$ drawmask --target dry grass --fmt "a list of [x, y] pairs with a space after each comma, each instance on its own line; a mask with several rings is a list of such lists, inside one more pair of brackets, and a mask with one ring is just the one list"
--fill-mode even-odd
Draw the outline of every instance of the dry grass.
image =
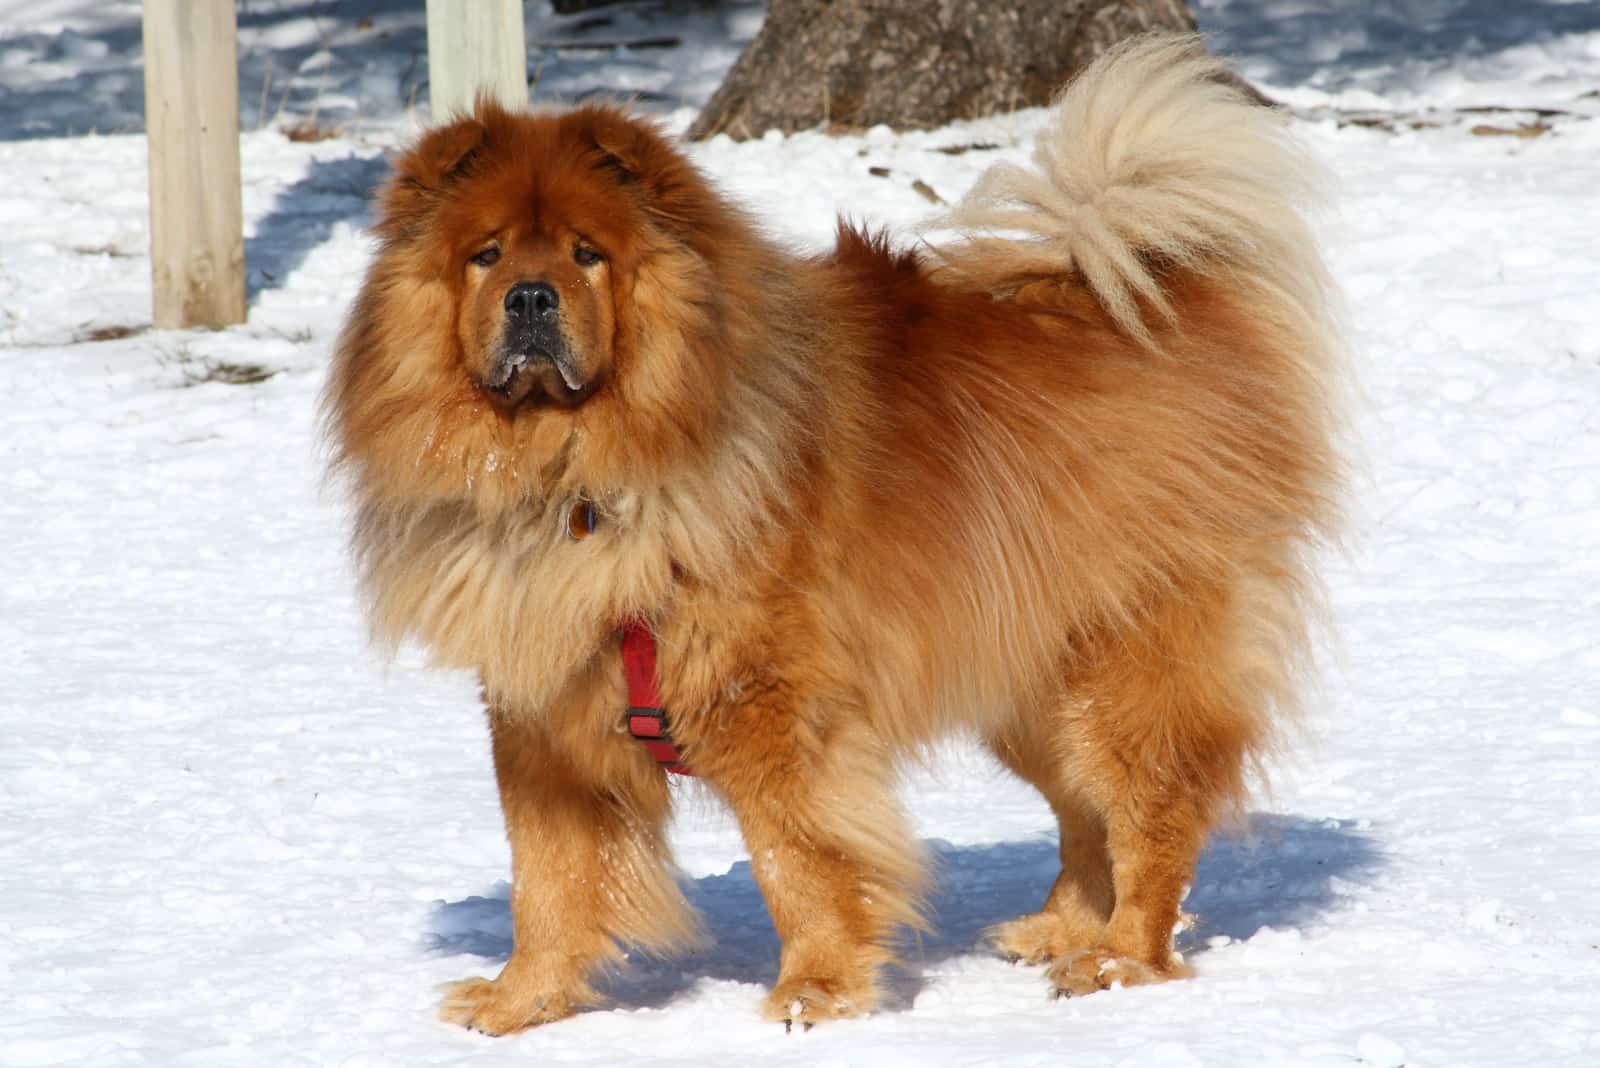
[[1530, 122], [1520, 123], [1510, 127], [1482, 124], [1471, 126], [1469, 133], [1478, 136], [1506, 136], [1525, 139], [1537, 137], [1549, 132], [1552, 128], [1551, 124], [1538, 120]]
[[253, 363], [241, 363], [207, 358], [200, 359], [192, 365], [183, 367], [184, 380], [182, 385], [189, 387], [214, 382], [232, 385], [248, 385], [264, 382], [278, 374], [280, 370]]
[[174, 349], [164, 351], [160, 359], [162, 363], [176, 368], [180, 375], [179, 388], [189, 388], [210, 383], [219, 383], [229, 385], [251, 385], [264, 382], [280, 373], [281, 369], [252, 362], [239, 362], [214, 358], [196, 353], [189, 343], [181, 342]]
[[307, 119], [279, 128], [288, 141], [299, 143], [312, 143], [324, 141], [337, 137], [340, 132], [337, 128], [320, 124], [313, 119]]
[[119, 340], [143, 333], [149, 329], [148, 325], [140, 325], [134, 326], [118, 324], [99, 327], [81, 332], [74, 337], [74, 342], [101, 342]]

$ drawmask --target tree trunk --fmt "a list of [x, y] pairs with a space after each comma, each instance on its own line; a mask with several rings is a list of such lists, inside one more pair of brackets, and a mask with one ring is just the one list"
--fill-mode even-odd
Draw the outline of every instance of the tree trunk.
[[1136, 33], [1155, 30], [1192, 33], [1197, 27], [1186, 0], [770, 0], [766, 22], [688, 132], [696, 140], [722, 132], [742, 140], [772, 129], [790, 132], [819, 126], [831, 130], [859, 129], [881, 123], [896, 127], [935, 127], [955, 120], [1046, 104], [1070, 77], [1113, 44]]

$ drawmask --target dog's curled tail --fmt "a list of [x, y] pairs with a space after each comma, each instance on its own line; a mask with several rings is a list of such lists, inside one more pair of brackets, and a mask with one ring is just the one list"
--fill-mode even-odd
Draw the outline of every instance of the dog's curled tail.
[[1322, 173], [1291, 138], [1280, 115], [1250, 98], [1230, 79], [1225, 64], [1206, 53], [1197, 36], [1143, 36], [1124, 43], [1093, 63], [1064, 91], [1033, 155], [1037, 170], [997, 163], [940, 224], [967, 231], [969, 240], [943, 252], [950, 266], [994, 279], [1024, 280], [1076, 271], [1125, 333], [1149, 344], [1148, 313], [1170, 320], [1172, 312], [1160, 279], [1171, 267], [1242, 275], [1275, 288], [1302, 312], [1320, 318], [1328, 284], [1301, 210], [1321, 200]]

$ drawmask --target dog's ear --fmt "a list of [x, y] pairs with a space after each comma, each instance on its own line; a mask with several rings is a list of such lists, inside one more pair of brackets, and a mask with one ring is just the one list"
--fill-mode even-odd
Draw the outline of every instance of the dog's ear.
[[682, 231], [702, 224], [715, 199], [693, 166], [653, 124], [630, 116], [615, 107], [589, 105], [572, 114], [593, 151], [590, 158], [592, 168], [609, 176], [630, 194], [644, 211], [671, 229]]
[[463, 172], [486, 139], [488, 128], [478, 117], [466, 117], [428, 131], [412, 150], [400, 161], [396, 169], [421, 187], [436, 190], [447, 184]]
[[630, 185], [638, 182], [645, 170], [647, 150], [644, 130], [639, 129], [631, 119], [614, 109], [602, 107], [591, 107], [578, 112], [576, 117], [583, 122], [583, 131], [596, 152], [592, 164], [598, 169], [609, 173], [621, 183]]
[[488, 126], [478, 117], [465, 117], [428, 131], [394, 163], [392, 176], [379, 196], [379, 233], [390, 238], [400, 237], [412, 231], [428, 214], [440, 195], [467, 172], [488, 138]]

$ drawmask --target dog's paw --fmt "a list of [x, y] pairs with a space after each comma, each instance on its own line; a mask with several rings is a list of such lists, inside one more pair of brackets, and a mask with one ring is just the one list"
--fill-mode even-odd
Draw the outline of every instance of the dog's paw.
[[1057, 997], [1073, 997], [1113, 988], [1148, 984], [1189, 976], [1192, 972], [1175, 956], [1167, 964], [1159, 966], [1102, 950], [1085, 950], [1062, 955], [1056, 959], [1046, 973]]
[[1100, 938], [1100, 930], [1073, 924], [1054, 911], [1040, 911], [1000, 924], [988, 930], [988, 939], [1000, 955], [1014, 963], [1042, 964], [1083, 951], [1084, 947], [1096, 944]]
[[792, 1031], [796, 1025], [807, 1031], [818, 1022], [854, 1017], [869, 1011], [877, 1003], [876, 991], [869, 986], [859, 990], [847, 990], [843, 984], [830, 979], [805, 978], [781, 981], [769, 994], [764, 1003], [763, 1014], [767, 1019], [784, 1023], [786, 1030]]
[[441, 1019], [489, 1035], [505, 1035], [571, 1015], [575, 1008], [567, 998], [497, 980], [472, 978], [444, 986], [439, 1015]]

